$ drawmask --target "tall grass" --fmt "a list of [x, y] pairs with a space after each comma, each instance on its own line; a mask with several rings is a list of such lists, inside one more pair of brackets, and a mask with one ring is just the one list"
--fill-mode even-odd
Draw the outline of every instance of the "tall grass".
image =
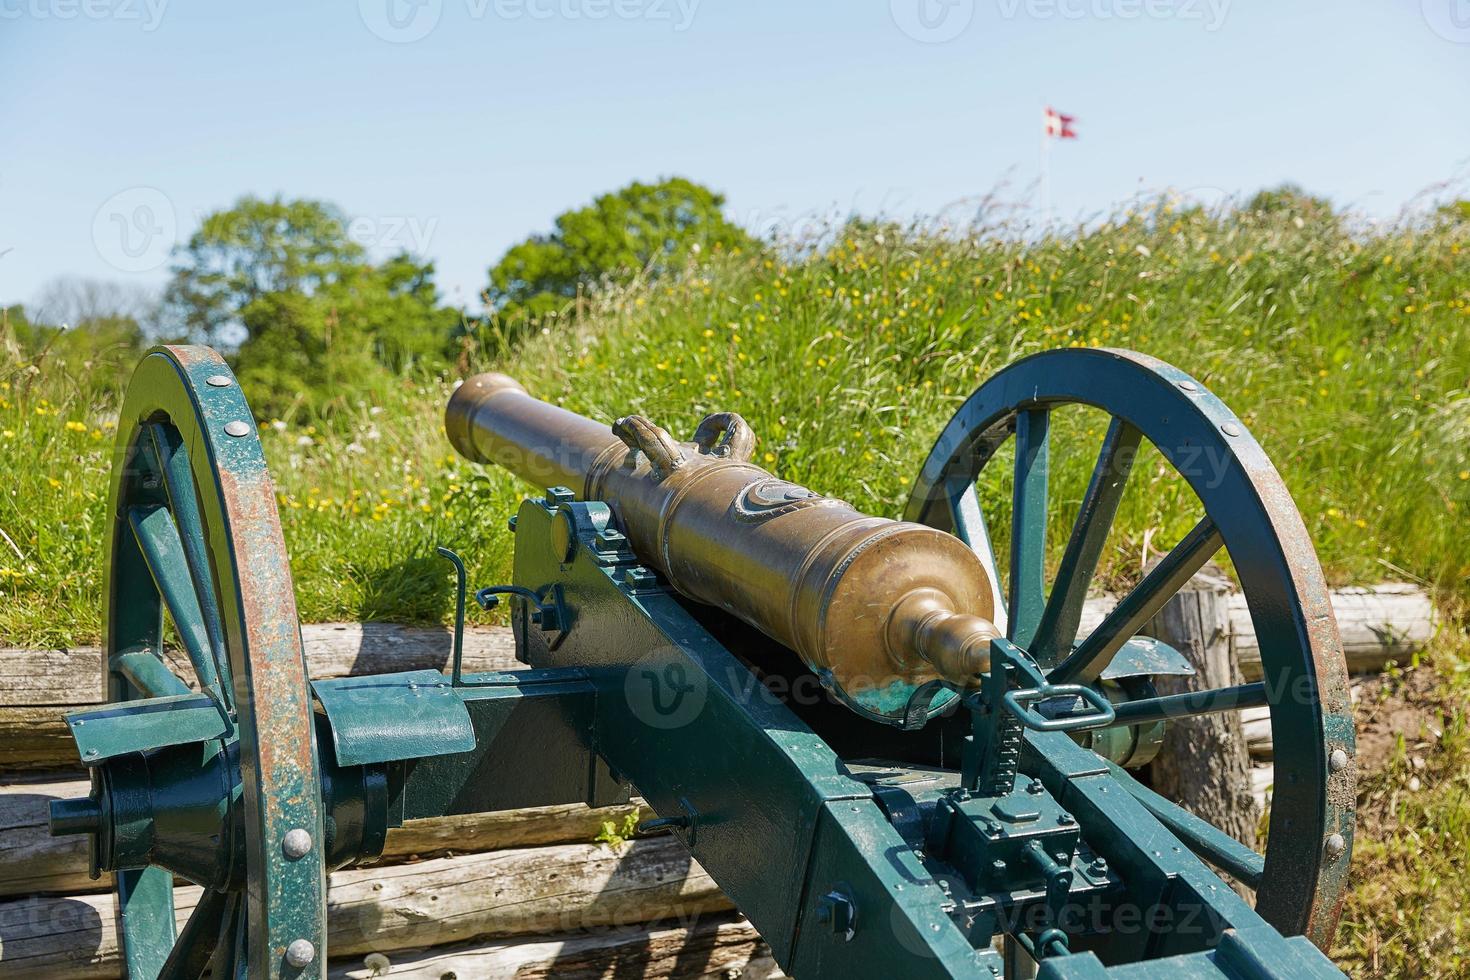
[[[576, 316], [507, 348], [492, 334], [462, 367], [508, 370], [540, 396], [603, 420], [638, 411], [685, 435], [710, 410], [740, 411], [759, 433], [758, 459], [773, 470], [879, 514], [897, 515], [920, 462], [951, 412], [988, 375], [1019, 356], [1054, 347], [1107, 345], [1140, 349], [1183, 367], [1223, 397], [1260, 439], [1292, 490], [1330, 578], [1337, 582], [1409, 577], [1429, 584], [1456, 610], [1470, 597], [1470, 457], [1470, 242], [1465, 225], [1410, 223], [1372, 231], [1286, 213], [1240, 216], [1176, 211], [1164, 201], [1093, 228], [1037, 240], [1006, 234], [943, 235], [924, 228], [850, 227], [784, 257], [721, 256], [673, 281], [606, 291]], [[437, 543], [462, 549], [478, 585], [509, 580], [511, 539], [504, 522], [528, 488], [501, 472], [459, 461], [442, 435], [441, 412], [454, 380], [446, 373], [330, 395], [313, 414], [258, 420], [278, 495], [302, 619], [444, 620], [450, 609], [448, 566], [431, 556]], [[0, 647], [66, 645], [99, 638], [107, 483], [121, 391], [136, 351], [95, 351], [75, 342], [46, 352], [23, 352], [0, 325]], [[1470, 756], [1463, 711], [1451, 711], [1422, 792], [1398, 792], [1408, 764], [1400, 757], [1364, 787], [1371, 836], [1360, 845], [1360, 883], [1350, 899], [1339, 954], [1364, 976], [1456, 975], [1463, 970], [1465, 855], [1470, 839], [1464, 803]], [[1137, 464], [1103, 567], [1104, 585], [1131, 579], [1151, 547], [1167, 546], [1199, 516], [1188, 487], [1155, 455]], [[1103, 433], [1103, 418], [1082, 409], [1061, 416], [1054, 437], [1053, 552], [1059, 550]], [[1446, 705], [1470, 695], [1466, 637], [1448, 629], [1436, 656]], [[996, 537], [1006, 537], [1005, 479], [982, 488]]]
[[[1261, 440], [1297, 500], [1330, 578], [1338, 582], [1410, 577], [1464, 595], [1470, 578], [1470, 539], [1462, 528], [1470, 491], [1470, 244], [1463, 223], [1353, 231], [1336, 221], [1305, 222], [1289, 213], [1221, 215], [1158, 204], [1063, 238], [940, 234], [918, 227], [853, 226], [787, 258], [727, 255], [669, 282], [606, 292], [575, 319], [526, 339], [511, 354], [466, 365], [509, 370], [539, 395], [603, 420], [638, 411], [685, 435], [707, 411], [738, 410], [759, 433], [759, 461], [782, 474], [881, 514], [897, 515], [920, 462], [951, 412], [983, 379], [1016, 357], [1052, 347], [1101, 345], [1137, 348], [1183, 367], [1223, 397]], [[441, 412], [452, 385], [447, 373], [334, 396], [314, 416], [259, 420], [280, 499], [303, 618], [437, 620], [448, 612], [447, 567], [429, 557], [438, 542], [462, 548], [479, 582], [507, 579], [511, 544], [503, 523], [527, 488], [501, 473], [457, 460], [442, 435]], [[97, 638], [103, 511], [118, 397], [127, 369], [119, 353], [75, 351], [28, 358], [10, 342], [0, 373], [0, 459], [10, 484], [0, 497], [0, 636], [5, 644], [68, 643]], [[1105, 580], [1132, 576], [1147, 551], [1176, 539], [1199, 514], [1187, 486], [1155, 455], [1137, 465], [1106, 557]], [[1054, 438], [1054, 551], [1059, 548], [1093, 461], [1105, 419], [1081, 409], [1061, 416]], [[982, 486], [997, 538], [1006, 537], [1004, 479]]]
[[[783, 474], [878, 513], [896, 514], [935, 435], [959, 403], [988, 375], [1019, 356], [1057, 346], [1121, 346], [1152, 353], [1193, 373], [1227, 401], [1260, 439], [1295, 494], [1330, 575], [1336, 582], [1408, 576], [1454, 591], [1470, 580], [1470, 548], [1459, 524], [1470, 499], [1470, 258], [1464, 227], [1402, 227], [1354, 234], [1335, 221], [1309, 225], [1286, 214], [1225, 218], [1196, 210], [1178, 214], [1164, 203], [1087, 232], [1033, 243], [1003, 236], [956, 238], [913, 229], [874, 228], [841, 237], [799, 261], [729, 259], [674, 284], [621, 293], [574, 329], [537, 338], [505, 366], [540, 394], [604, 420], [638, 410], [687, 435], [704, 412], [726, 409], [743, 413], [761, 437], [761, 460]], [[1167, 543], [1198, 515], [1187, 487], [1156, 456], [1137, 467], [1110, 548], [1115, 570], [1138, 565], [1147, 536]], [[1054, 451], [1058, 549], [1094, 458], [1105, 420], [1081, 409], [1064, 418]], [[1004, 481], [984, 485], [999, 538], [1005, 533]]]

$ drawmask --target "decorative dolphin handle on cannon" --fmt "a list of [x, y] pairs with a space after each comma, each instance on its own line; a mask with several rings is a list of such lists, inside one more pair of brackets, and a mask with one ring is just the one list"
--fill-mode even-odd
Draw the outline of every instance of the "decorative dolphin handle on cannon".
[[[760, 931], [782, 968], [796, 977], [1340, 977], [1327, 958], [1351, 853], [1354, 762], [1346, 673], [1321, 571], [1281, 480], [1237, 418], [1196, 381], [1163, 363], [1125, 351], [1077, 350], [1041, 354], [1008, 366], [964, 402], [921, 469], [902, 522], [866, 515], [751, 464], [755, 435], [737, 415], [710, 415], [684, 443], [638, 415], [605, 426], [535, 399], [508, 377], [481, 374], [456, 390], [445, 414], [449, 441], [469, 459], [500, 464], [544, 489], [514, 515], [514, 582], [477, 591], [485, 606], [509, 596], [522, 671], [464, 674], [456, 644], [452, 669], [308, 682], [270, 480], [247, 406], [222, 360], [203, 347], [151, 351], [140, 367], [123, 408], [113, 486], [106, 647], [110, 705], [69, 716], [93, 792], [52, 806], [52, 832], [90, 834], [94, 871], [115, 874], [123, 951], [131, 977], [321, 977], [326, 971], [325, 872], [377, 856], [388, 828], [410, 818], [575, 802], [610, 804], [636, 790]], [[1138, 782], [1126, 771], [1151, 759], [1174, 718], [1268, 703], [1279, 758], [1266, 854], [1258, 854]], [[1159, 697], [1152, 678], [1192, 671], [1179, 653], [1136, 634], [1219, 548], [1228, 549], [1260, 637], [1264, 681]], [[1205, 515], [1094, 628], [1080, 630], [1081, 610], [1136, 453], [1147, 439], [1193, 488]], [[1072, 404], [1103, 410], [1111, 419], [1055, 575], [1045, 565], [1051, 413]], [[975, 484], [1012, 441], [1011, 539], [1004, 574], [997, 568]], [[197, 690], [175, 677], [161, 660], [165, 613], [195, 670]], [[175, 873], [206, 888], [186, 923], [176, 930], [171, 891]], [[1254, 890], [1254, 906], [1230, 888], [1221, 871]]]

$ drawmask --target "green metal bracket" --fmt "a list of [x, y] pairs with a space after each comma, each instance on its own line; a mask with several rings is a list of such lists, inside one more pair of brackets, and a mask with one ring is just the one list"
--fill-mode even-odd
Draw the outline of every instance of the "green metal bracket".
[[202, 742], [219, 738], [227, 733], [227, 724], [214, 700], [206, 694], [179, 694], [69, 713], [66, 718], [84, 765], [93, 766], [119, 755], [193, 742]]
[[476, 747], [475, 730], [465, 703], [448, 678], [433, 669], [387, 675], [346, 677], [312, 682], [312, 690], [330, 722], [336, 761], [339, 766], [365, 765], [467, 752]]
[[1098, 676], [1105, 680], [1119, 680], [1124, 678], [1156, 676], [1161, 675], [1187, 676], [1195, 674], [1195, 669], [1183, 655], [1171, 646], [1152, 637], [1136, 636], [1125, 642], [1114, 657]]

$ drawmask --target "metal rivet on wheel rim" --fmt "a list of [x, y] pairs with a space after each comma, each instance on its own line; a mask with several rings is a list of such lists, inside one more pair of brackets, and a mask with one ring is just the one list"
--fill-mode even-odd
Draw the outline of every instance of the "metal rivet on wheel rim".
[[288, 832], [283, 839], [282, 850], [286, 857], [293, 860], [299, 859], [309, 853], [312, 847], [312, 837], [305, 829], [295, 828]]
[[231, 378], [225, 375], [212, 375], [207, 378], [206, 382], [209, 386], [216, 387], [228, 387], [231, 383]]
[[286, 960], [289, 965], [296, 968], [302, 968], [310, 964], [314, 959], [316, 950], [310, 941], [303, 939], [297, 939], [290, 943], [286, 952]]
[[224, 431], [229, 435], [235, 437], [242, 437], [248, 435], [250, 431], [250, 427], [247, 423], [237, 420], [231, 422], [226, 425]]
[[1325, 843], [1325, 849], [1328, 856], [1334, 858], [1342, 854], [1346, 848], [1346, 841], [1342, 834], [1334, 833], [1327, 837]]
[[1231, 422], [1227, 422], [1220, 425], [1221, 430], [1225, 435], [1234, 437], [1240, 435], [1242, 431], [1238, 424]]
[[1342, 749], [1336, 749], [1331, 754], [1329, 760], [1329, 768], [1334, 772], [1342, 771], [1347, 766], [1349, 759], [1348, 754]]

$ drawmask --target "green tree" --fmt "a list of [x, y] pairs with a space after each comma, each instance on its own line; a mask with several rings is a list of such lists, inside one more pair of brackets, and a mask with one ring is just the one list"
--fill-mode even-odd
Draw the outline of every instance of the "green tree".
[[432, 264], [419, 262], [403, 254], [376, 266], [364, 265], [343, 274], [309, 294], [299, 290], [268, 291], [248, 304], [239, 314], [248, 336], [234, 356], [241, 381], [258, 413], [280, 416], [297, 406], [317, 412], [338, 397], [360, 393], [427, 365], [434, 368], [443, 364], [449, 339], [461, 320], [458, 311], [438, 306]]
[[365, 263], [364, 249], [347, 236], [344, 214], [334, 206], [321, 201], [268, 199], [245, 195], [230, 208], [208, 213], [187, 243], [177, 252], [164, 305], [178, 333], [212, 342], [240, 340], [228, 334], [244, 325], [243, 312], [250, 304], [272, 293], [310, 293], [359, 271]]
[[432, 265], [403, 252], [376, 264], [348, 233], [348, 220], [338, 208], [324, 201], [247, 198], [205, 217], [186, 245], [178, 250], [165, 300], [170, 322], [180, 334], [215, 343], [238, 345], [231, 357], [257, 411], [278, 416], [297, 406], [317, 411], [340, 396], [353, 397], [422, 366], [441, 367], [461, 315], [439, 305]]
[[626, 280], [643, 272], [656, 278], [680, 268], [695, 255], [759, 249], [758, 242], [723, 215], [724, 195], [684, 178], [668, 178], [652, 184], [637, 182], [596, 198], [590, 205], [558, 215], [553, 232], [535, 235], [511, 248], [489, 271], [487, 300], [502, 317], [539, 316], [559, 308], [582, 291], [599, 288], [604, 282]]
[[1310, 194], [1300, 186], [1292, 183], [1285, 183], [1273, 188], [1259, 190], [1238, 213], [1260, 219], [1269, 219], [1283, 217], [1298, 220], [1303, 224], [1316, 224], [1335, 229], [1339, 223], [1339, 218], [1327, 198]]

